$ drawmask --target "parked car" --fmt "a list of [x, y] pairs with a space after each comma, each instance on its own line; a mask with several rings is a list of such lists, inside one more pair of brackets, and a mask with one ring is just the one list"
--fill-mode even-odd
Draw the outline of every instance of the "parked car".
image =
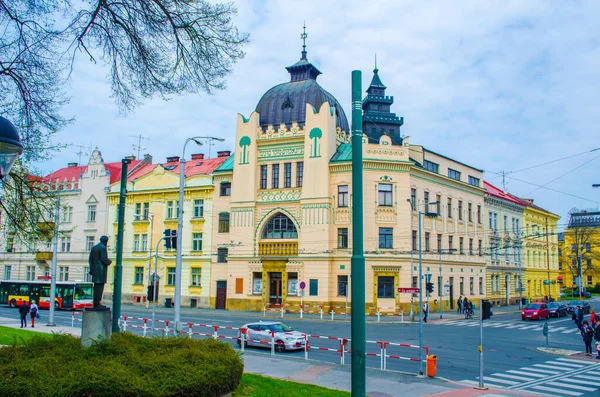
[[575, 306], [579, 306], [583, 308], [584, 314], [589, 313], [590, 313], [591, 310], [590, 305], [587, 301], [573, 300], [567, 304], [567, 311], [568, 313], [572, 313]]
[[589, 291], [584, 291], [583, 293], [583, 297], [586, 298], [591, 298], [592, 295], [591, 294]]
[[[245, 347], [250, 346], [269, 347], [273, 335], [275, 346], [275, 350], [281, 352], [288, 350], [296, 350], [305, 348], [305, 334], [294, 330], [290, 327], [280, 322], [258, 322], [245, 324], [241, 328], [246, 328], [245, 339]], [[238, 345], [241, 345], [242, 333], [240, 329]]]
[[547, 304], [550, 317], [562, 317], [567, 316], [567, 309], [566, 305], [564, 305], [558, 302], [552, 302]]
[[522, 312], [522, 320], [530, 319], [531, 320], [537, 319], [538, 320], [544, 320], [548, 319], [550, 315], [547, 304], [542, 302], [532, 302], [525, 307]]

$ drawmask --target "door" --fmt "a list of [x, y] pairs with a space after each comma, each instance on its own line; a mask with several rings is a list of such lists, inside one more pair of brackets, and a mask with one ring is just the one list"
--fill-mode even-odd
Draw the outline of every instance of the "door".
[[282, 303], [282, 272], [273, 272], [269, 273], [270, 277], [270, 284], [269, 291], [270, 303], [273, 304], [278, 305]]
[[451, 277], [449, 279], [449, 293], [450, 309], [453, 310], [454, 310], [454, 303], [455, 305], [453, 290], [453, 285], [454, 279], [455, 278]]
[[227, 281], [217, 281], [217, 288], [216, 305], [216, 309], [225, 310], [226, 310], [227, 285]]

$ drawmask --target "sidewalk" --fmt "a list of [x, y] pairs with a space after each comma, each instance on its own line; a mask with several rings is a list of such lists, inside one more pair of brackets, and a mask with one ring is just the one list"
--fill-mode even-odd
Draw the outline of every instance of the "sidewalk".
[[[343, 366], [311, 360], [306, 361], [289, 358], [273, 357], [269, 355], [257, 353], [244, 353], [242, 357], [245, 365], [244, 372], [308, 384], [351, 392], [351, 365]], [[375, 397], [391, 397], [395, 396], [410, 397], [423, 397], [427, 396], [444, 397], [489, 397], [532, 396], [536, 395], [513, 392], [486, 390], [478, 390], [439, 378], [422, 378], [409, 374], [390, 371], [383, 371], [367, 368], [367, 395]], [[64, 326], [50, 327], [41, 321], [35, 328], [28, 327], [24, 330], [36, 332], [51, 333], [67, 333], [79, 337], [81, 332], [81, 328]], [[20, 328], [20, 321], [13, 318], [0, 317], [0, 325], [11, 328]]]
[[[81, 327], [53, 326], [47, 326], [47, 316], [42, 320], [36, 320], [36, 325], [33, 329], [31, 326], [30, 319], [28, 319], [27, 327], [22, 330], [51, 334], [50, 333], [70, 334], [77, 337], [81, 336]], [[11, 317], [0, 317], [0, 326], [4, 326], [10, 328], [20, 329], [20, 319], [16, 319]]]

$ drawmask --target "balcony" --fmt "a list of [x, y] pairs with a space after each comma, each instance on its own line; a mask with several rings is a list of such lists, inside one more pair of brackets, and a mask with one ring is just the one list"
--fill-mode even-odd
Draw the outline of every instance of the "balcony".
[[281, 257], [298, 256], [298, 241], [278, 241], [276, 242], [259, 242], [259, 256]]
[[35, 255], [35, 260], [38, 261], [51, 261], [53, 257], [53, 252], [49, 251], [37, 251]]

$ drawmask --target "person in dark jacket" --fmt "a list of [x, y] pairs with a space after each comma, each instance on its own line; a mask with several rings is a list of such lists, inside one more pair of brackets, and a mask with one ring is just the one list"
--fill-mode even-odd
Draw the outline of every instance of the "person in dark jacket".
[[458, 313], [462, 313], [463, 309], [463, 300], [462, 296], [459, 296], [457, 303], [457, 311]]
[[23, 328], [27, 326], [27, 317], [29, 313], [30, 308], [28, 303], [27, 302], [23, 302], [19, 308], [19, 312], [21, 319], [21, 328]]
[[107, 268], [113, 262], [108, 258], [107, 249], [108, 236], [102, 236], [99, 243], [92, 247], [89, 257], [90, 273], [92, 276], [92, 281], [94, 284], [94, 288], [93, 307], [98, 308], [103, 308], [106, 307], [100, 304], [102, 298], [104, 287], [107, 281]]
[[581, 330], [583, 322], [584, 316], [584, 312], [583, 308], [578, 306], [578, 310], [577, 317], [578, 328]]
[[582, 337], [584, 342], [586, 351], [585, 355], [588, 356], [592, 356], [592, 343], [594, 332], [594, 331], [589, 325], [587, 321], [583, 321], [582, 325], [581, 330]]

